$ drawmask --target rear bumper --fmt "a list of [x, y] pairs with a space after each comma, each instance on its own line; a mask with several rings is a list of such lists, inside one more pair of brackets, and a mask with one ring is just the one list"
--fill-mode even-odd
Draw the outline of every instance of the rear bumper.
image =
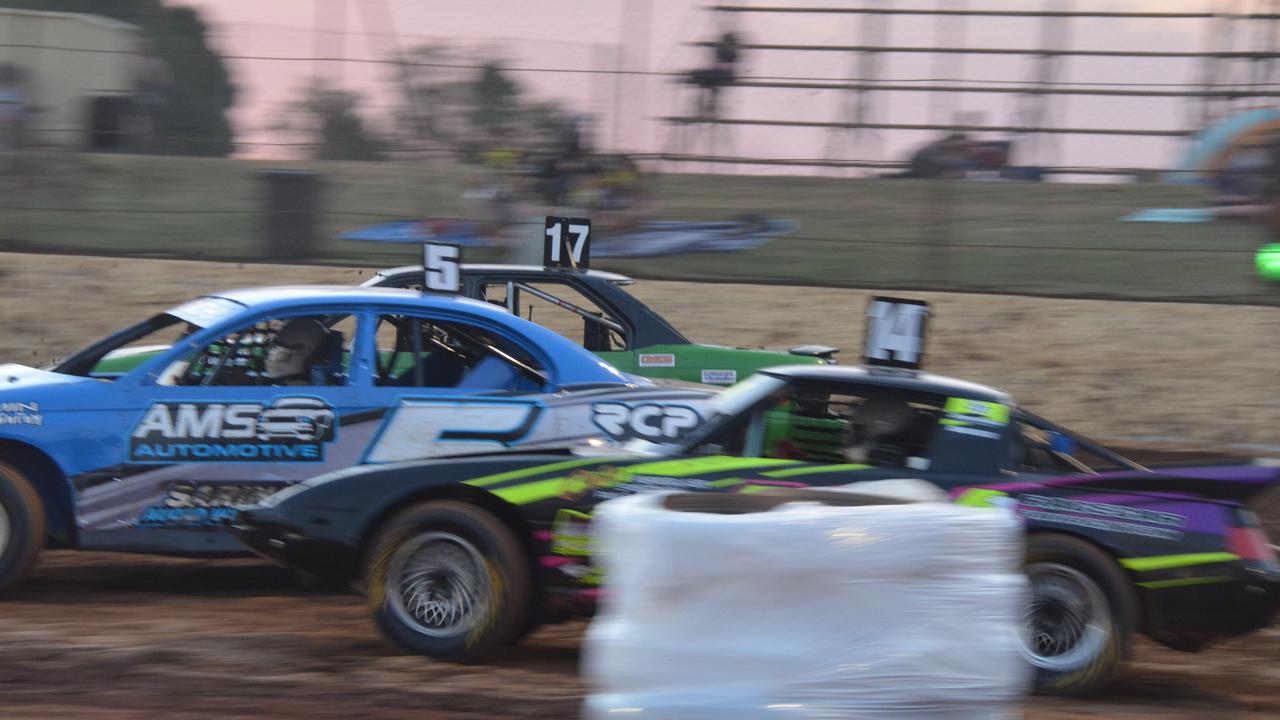
[[1218, 574], [1172, 579], [1153, 586], [1139, 588], [1145, 615], [1144, 629], [1154, 638], [1179, 649], [1193, 649], [1208, 641], [1248, 633], [1270, 625], [1280, 610], [1280, 569], [1261, 565], [1244, 565], [1236, 564]]

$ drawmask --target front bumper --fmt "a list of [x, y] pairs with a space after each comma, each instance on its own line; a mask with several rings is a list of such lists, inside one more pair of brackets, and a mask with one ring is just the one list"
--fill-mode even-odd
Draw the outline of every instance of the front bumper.
[[344, 544], [319, 537], [303, 529], [276, 508], [252, 508], [240, 512], [229, 526], [229, 530], [239, 541], [253, 552], [277, 564], [314, 576], [337, 582], [345, 582], [354, 578], [358, 569], [358, 551]]
[[1191, 642], [1175, 641], [1169, 644], [1195, 646], [1211, 640], [1244, 634], [1269, 626], [1280, 611], [1280, 568], [1259, 564], [1236, 564], [1218, 574], [1186, 579], [1182, 584], [1175, 581], [1153, 587], [1139, 587], [1145, 614], [1145, 630], [1157, 640], [1177, 638]]

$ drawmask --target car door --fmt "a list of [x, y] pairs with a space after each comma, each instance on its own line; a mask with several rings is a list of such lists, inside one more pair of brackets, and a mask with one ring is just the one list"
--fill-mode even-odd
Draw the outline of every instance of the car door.
[[554, 415], [543, 405], [549, 385], [547, 361], [523, 345], [509, 330], [484, 320], [424, 308], [378, 312], [371, 318], [374, 363], [370, 369], [371, 383], [370, 396], [389, 411], [362, 462], [384, 463], [442, 455], [475, 453], [503, 449], [538, 438], [556, 438]]
[[[144, 375], [122, 392], [124, 461], [109, 481], [81, 488], [76, 501], [85, 546], [118, 546], [123, 536], [113, 537], [120, 530], [216, 528], [237, 510], [295, 482], [357, 462], [372, 431], [349, 426], [348, 420], [371, 409], [359, 349], [360, 310], [348, 306], [240, 317], [190, 337], [141, 370]], [[294, 360], [282, 363], [284, 338], [299, 328], [309, 328], [306, 347], [295, 347]], [[140, 547], [136, 539], [125, 542], [130, 547]]]

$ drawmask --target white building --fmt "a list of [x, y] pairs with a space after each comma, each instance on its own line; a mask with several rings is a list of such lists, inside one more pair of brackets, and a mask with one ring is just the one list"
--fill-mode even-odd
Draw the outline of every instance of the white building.
[[7, 115], [11, 123], [16, 116], [22, 144], [31, 146], [94, 147], [119, 147], [129, 124], [124, 120], [138, 87], [138, 78], [147, 64], [140, 27], [101, 16], [0, 8], [0, 107], [0, 114]]

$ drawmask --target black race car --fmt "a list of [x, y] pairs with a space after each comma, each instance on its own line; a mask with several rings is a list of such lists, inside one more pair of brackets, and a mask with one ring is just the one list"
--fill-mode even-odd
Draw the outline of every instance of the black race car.
[[481, 657], [541, 623], [590, 612], [600, 591], [601, 573], [591, 560], [590, 514], [600, 501], [635, 493], [674, 491], [755, 493], [782, 488], [841, 485], [884, 478], [920, 477], [948, 490], [957, 504], [1016, 507], [1027, 529], [1026, 570], [1034, 590], [1025, 650], [1042, 690], [1074, 694], [1096, 689], [1113, 675], [1138, 631], [1176, 649], [1193, 650], [1214, 639], [1266, 626], [1280, 603], [1280, 565], [1245, 502], [1280, 480], [1280, 470], [1261, 466], [1215, 466], [1154, 472], [1016, 406], [1007, 394], [980, 385], [911, 371], [818, 365], [768, 369], [715, 398], [709, 420], [669, 445], [635, 441], [624, 451], [585, 448], [574, 452], [494, 455], [355, 468], [307, 480], [238, 515], [234, 531], [256, 552], [309, 574], [363, 586], [378, 627], [404, 651], [455, 661]]

